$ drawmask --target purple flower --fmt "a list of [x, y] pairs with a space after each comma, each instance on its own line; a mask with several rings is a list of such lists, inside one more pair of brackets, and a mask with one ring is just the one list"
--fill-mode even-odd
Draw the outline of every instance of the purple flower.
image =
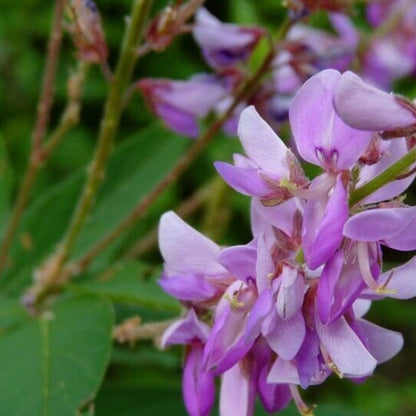
[[198, 303], [210, 300], [221, 295], [232, 279], [225, 268], [218, 262], [217, 258], [221, 249], [214, 243], [181, 220], [174, 212], [168, 212], [161, 217], [159, 228], [159, 247], [165, 262], [165, 269], [162, 277], [158, 282], [165, 291], [179, 300]]
[[357, 214], [351, 217], [345, 224], [343, 232], [345, 236], [357, 241], [366, 242], [380, 242], [385, 245], [394, 249], [404, 251], [412, 250], [416, 249], [416, 234], [414, 231], [416, 224], [416, 207], [410, 207], [404, 206], [402, 207], [380, 208], [370, 209]]
[[249, 106], [241, 114], [238, 127], [238, 133], [244, 149], [248, 157], [234, 154], [234, 165], [216, 161], [215, 167], [220, 174], [228, 184], [241, 193], [260, 197], [267, 205], [276, 205], [291, 197], [291, 192], [286, 185], [290, 182], [293, 187], [303, 186], [307, 183], [299, 164], [297, 160], [271, 128], [259, 115], [253, 106]]
[[256, 27], [246, 27], [222, 23], [205, 9], [205, 8], [201, 8], [196, 14], [193, 32], [195, 40], [201, 48], [205, 59], [214, 69], [229, 67], [247, 61], [256, 45], [264, 34], [264, 30]]
[[307, 329], [304, 341], [296, 356], [291, 360], [286, 360], [279, 356], [276, 360], [270, 371], [268, 379], [269, 383], [283, 383], [300, 384], [304, 389], [311, 384], [319, 384], [323, 382], [332, 370], [340, 377], [345, 377], [355, 379], [371, 375], [376, 365], [389, 359], [401, 349], [403, 341], [401, 335], [395, 332], [386, 330], [361, 319], [351, 310], [331, 323], [324, 326], [317, 315], [314, 304], [314, 291], [312, 287], [306, 296], [305, 319], [307, 323]]
[[333, 102], [336, 88], [339, 92], [339, 85], [342, 79], [341, 74], [334, 70], [329, 69], [320, 72], [305, 83], [296, 95], [291, 105], [289, 112], [290, 123], [298, 151], [304, 160], [319, 166], [330, 172], [338, 172], [342, 170], [350, 169], [364, 152], [371, 140], [371, 133], [354, 129], [346, 125], [336, 113]]
[[342, 14], [338, 13], [330, 13], [329, 18], [338, 35], [336, 36], [324, 31], [315, 29], [301, 24], [294, 25], [288, 33], [285, 43], [285, 48], [277, 57], [274, 62], [275, 69], [273, 73], [275, 88], [278, 93], [289, 94], [294, 94], [301, 86], [304, 81], [322, 69], [332, 68], [340, 71], [347, 70], [353, 58], [353, 54], [358, 43], [358, 35], [357, 31], [349, 18]]
[[202, 359], [203, 348], [210, 330], [208, 326], [199, 320], [194, 310], [191, 309], [186, 318], [177, 321], [170, 326], [165, 332], [162, 338], [162, 346], [166, 346], [176, 344], [183, 344], [187, 345], [187, 352], [184, 367], [184, 371], [182, 383], [183, 394], [186, 408], [188, 412], [191, 416], [208, 416], [214, 403], [215, 395], [215, 390], [214, 377], [211, 373], [204, 370], [201, 365]]
[[224, 373], [222, 377], [220, 403], [220, 412], [221, 416], [246, 415], [248, 416], [253, 414], [256, 394], [258, 394], [263, 405], [268, 412], [272, 413], [280, 411], [287, 406], [291, 399], [291, 393], [287, 385], [274, 385], [267, 382], [267, 376], [272, 360], [272, 351], [264, 340], [259, 340], [255, 344], [246, 357], [239, 363]]
[[303, 222], [302, 240], [306, 263], [311, 269], [315, 269], [331, 258], [339, 247], [343, 237], [342, 232], [345, 222], [348, 218], [348, 197], [342, 174], [338, 175], [334, 177], [325, 173], [314, 179], [310, 188], [312, 196], [307, 201], [305, 208]]
[[165, 79], [143, 79], [137, 83], [137, 88], [142, 91], [145, 99], [154, 113], [161, 117], [168, 127], [177, 132], [190, 137], [195, 138], [199, 135], [198, 119], [207, 116], [209, 112], [214, 110], [220, 101], [229, 94], [229, 90], [224, 84], [223, 80], [216, 76], [204, 75], [198, 75], [187, 81], [176, 81]]
[[369, 44], [363, 57], [362, 68], [363, 77], [367, 80], [377, 84], [380, 87], [387, 89], [391, 88], [393, 81], [404, 76], [411, 74], [416, 68], [416, 46], [414, 42], [416, 31], [414, 26], [414, 22], [416, 15], [416, 8], [414, 2], [410, 0], [398, 0], [394, 1], [377, 2], [367, 5], [367, 18], [370, 24], [375, 28], [384, 27], [380, 34], [371, 39]]
[[340, 318], [356, 300], [366, 286], [374, 288], [381, 286], [378, 282], [380, 272], [381, 253], [378, 245], [374, 243], [366, 246], [365, 258], [362, 257], [362, 251], [358, 256], [358, 250], [363, 250], [358, 244], [350, 242], [344, 249], [340, 249], [337, 253], [326, 262], [321, 274], [317, 291], [317, 307], [320, 320], [324, 325], [329, 324]]
[[416, 268], [416, 257], [414, 257], [403, 265], [387, 271], [379, 276], [378, 281], [381, 287], [385, 288], [388, 291], [384, 294], [378, 294], [370, 289], [366, 289], [361, 293], [361, 297], [368, 299], [372, 299], [377, 300], [387, 296], [398, 299], [409, 299], [416, 296], [416, 280], [414, 276]]
[[346, 72], [341, 77], [336, 88], [336, 92], [334, 101], [337, 113], [342, 119], [348, 125], [358, 129], [372, 131], [393, 131], [399, 128], [404, 128], [416, 124], [416, 110], [413, 104], [402, 97], [387, 93], [363, 82], [361, 78], [351, 72]]

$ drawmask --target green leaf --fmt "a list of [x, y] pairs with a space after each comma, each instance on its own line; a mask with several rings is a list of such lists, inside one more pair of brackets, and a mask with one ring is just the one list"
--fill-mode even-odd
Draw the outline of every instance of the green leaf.
[[139, 139], [128, 143], [121, 148], [116, 157], [109, 163], [107, 179], [99, 193], [97, 200], [97, 205], [90, 219], [84, 228], [78, 240], [74, 250], [73, 257], [80, 256], [98, 240], [120, 223], [121, 219], [128, 215], [142, 197], [152, 190], [159, 181], [163, 178], [183, 152], [186, 141], [177, 137], [174, 133], [167, 131], [159, 126], [152, 126], [141, 133]]
[[0, 294], [0, 337], [5, 330], [26, 318], [27, 314], [22, 305], [15, 299], [10, 299]]
[[[154, 278], [144, 279], [148, 273], [149, 268], [140, 263], [131, 262], [118, 265], [109, 272], [106, 272], [93, 278], [83, 278], [77, 283], [72, 283], [70, 287], [72, 290], [86, 293], [97, 294], [119, 303], [141, 306], [152, 310], [168, 312], [173, 315], [178, 315], [181, 309], [179, 302], [167, 295], [157, 284]], [[155, 275], [159, 276], [160, 272]]]
[[0, 134], [0, 231], [2, 232], [7, 221], [6, 221], [9, 211], [10, 196], [11, 188], [12, 174], [9, 162], [5, 144], [2, 136]]
[[184, 406], [180, 389], [167, 389], [161, 388], [157, 389], [141, 388], [126, 386], [112, 386], [110, 385], [101, 391], [96, 402], [96, 407], [97, 415], [104, 416], [135, 416], [139, 415], [152, 416], [170, 415], [181, 416], [187, 416]]
[[57, 304], [53, 310], [10, 331], [0, 338], [0, 404], [1, 414], [12, 415], [74, 416], [79, 408], [89, 402], [96, 394], [103, 377], [110, 358], [112, 337], [113, 313], [110, 303], [95, 297], [80, 296], [68, 298]]

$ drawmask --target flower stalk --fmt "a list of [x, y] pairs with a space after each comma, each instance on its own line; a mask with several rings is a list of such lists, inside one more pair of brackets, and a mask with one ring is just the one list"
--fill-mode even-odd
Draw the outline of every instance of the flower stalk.
[[365, 184], [351, 192], [349, 202], [349, 206], [352, 207], [362, 200], [382, 187], [390, 182], [394, 181], [401, 175], [405, 173], [416, 161], [416, 148], [412, 148], [407, 154], [397, 161], [384, 171], [380, 174]]

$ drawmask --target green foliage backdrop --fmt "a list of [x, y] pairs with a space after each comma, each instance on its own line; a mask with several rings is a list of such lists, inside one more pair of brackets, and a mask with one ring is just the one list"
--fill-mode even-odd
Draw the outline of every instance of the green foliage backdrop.
[[[219, 136], [193, 165], [189, 173], [159, 199], [147, 216], [101, 255], [93, 264], [90, 272], [70, 285], [69, 292], [54, 305], [51, 311], [37, 318], [29, 317], [19, 305], [20, 294], [30, 283], [34, 266], [39, 265], [52, 250], [66, 228], [82, 185], [95, 142], [107, 88], [98, 68], [93, 68], [88, 77], [80, 125], [70, 132], [38, 177], [32, 197], [11, 250], [12, 267], [0, 281], [1, 296], [0, 301], [0, 415], [74, 415], [77, 408], [81, 414], [109, 416], [185, 414], [180, 391], [181, 351], [177, 347], [161, 353], [149, 341], [130, 346], [112, 345], [112, 323], [137, 314], [146, 322], [175, 317], [180, 305], [163, 294], [155, 283], [162, 263], [156, 249], [150, 252], [140, 262], [123, 260], [126, 250], [156, 224], [161, 213], [176, 206], [213, 176], [212, 160], [229, 158], [240, 146], [235, 140]], [[3, 0], [0, 18], [0, 231], [3, 231], [26, 164], [51, 18], [51, 2], [36, 0]], [[135, 95], [125, 114], [105, 181], [99, 193], [94, 210], [74, 250], [75, 259], [116, 224], [164, 174], [189, 144], [187, 140], [169, 132], [153, 119], [140, 96]], [[414, 358], [416, 347], [416, 306], [414, 302], [387, 300], [371, 310], [373, 322], [405, 333], [405, 348], [395, 359], [379, 368], [375, 377], [359, 386], [334, 377], [318, 391], [312, 388], [305, 396], [309, 401], [318, 403], [317, 415], [416, 415], [416, 366]], [[208, 70], [191, 38], [186, 36], [177, 40], [165, 53], [148, 55], [139, 63], [136, 75], [182, 79], [198, 72]], [[281, 21], [282, 9], [277, 0], [229, 0], [220, 1], [210, 0], [206, 5], [223, 20], [247, 23], [259, 23], [273, 28]], [[247, 203], [245, 199], [230, 193], [224, 200], [229, 219], [219, 236], [221, 244], [250, 240]], [[124, 17], [129, 12], [130, 0], [98, 0], [110, 49], [110, 64], [115, 62], [124, 26]], [[71, 40], [65, 37], [59, 68], [56, 101], [50, 125], [56, 125], [65, 102], [67, 74], [76, 65]], [[399, 84], [400, 92], [411, 96], [416, 90], [415, 80], [407, 80]], [[189, 220], [200, 228], [206, 223], [203, 211]], [[160, 0], [155, 2], [153, 13], [167, 2]], [[283, 415], [297, 414], [291, 406]]]

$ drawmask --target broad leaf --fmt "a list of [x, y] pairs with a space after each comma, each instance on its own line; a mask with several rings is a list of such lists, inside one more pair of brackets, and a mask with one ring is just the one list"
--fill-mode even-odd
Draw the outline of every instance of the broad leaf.
[[9, 212], [10, 194], [11, 190], [12, 172], [10, 167], [7, 153], [4, 141], [2, 136], [0, 134], [0, 231], [2, 232], [7, 221], [6, 220]]
[[33, 319], [5, 334], [0, 340], [0, 412], [5, 415], [13, 415], [74, 416], [78, 409], [94, 398], [104, 375], [110, 356], [112, 336], [113, 312], [110, 304], [99, 298], [87, 296], [78, 296], [61, 301], [51, 312], [47, 312], [39, 318]]

